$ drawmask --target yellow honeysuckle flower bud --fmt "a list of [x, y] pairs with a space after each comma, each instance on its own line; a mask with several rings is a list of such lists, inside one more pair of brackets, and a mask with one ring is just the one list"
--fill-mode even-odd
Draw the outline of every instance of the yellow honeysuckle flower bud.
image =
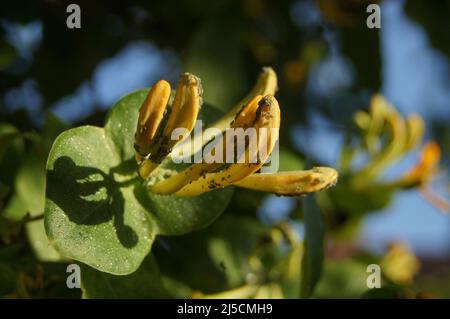
[[139, 115], [136, 133], [135, 136], [135, 148], [138, 155], [144, 157], [150, 153], [152, 143], [163, 116], [170, 97], [171, 89], [170, 84], [164, 80], [160, 80], [154, 84], [150, 90], [139, 111]]
[[[156, 88], [149, 93], [151, 103], [144, 103], [141, 108], [142, 118], [145, 119], [145, 115], [156, 113], [153, 117], [147, 115], [149, 130], [143, 132], [147, 134], [138, 134], [139, 142], [138, 155], [145, 155], [148, 157], [140, 163], [139, 172], [142, 178], [148, 178], [154, 170], [171, 151], [175, 144], [186, 138], [192, 130], [198, 115], [202, 102], [202, 89], [200, 79], [194, 75], [189, 73], [184, 73], [181, 77], [175, 93], [175, 97], [166, 122], [161, 135], [154, 138], [158, 127], [162, 121], [163, 112], [160, 110], [163, 103], [167, 104], [170, 93], [170, 87], [167, 82], [161, 80], [155, 84]], [[172, 134], [175, 129], [182, 129], [183, 133], [173, 138]], [[167, 84], [164, 87], [164, 94], [155, 94], [160, 92], [160, 88], [163, 84]], [[146, 111], [154, 105], [154, 112]], [[140, 119], [138, 122], [138, 133], [140, 128]], [[147, 131], [151, 131], [154, 134], [150, 135]], [[167, 96], [167, 86], [169, 94]], [[141, 158], [137, 156], [138, 161]]]
[[[259, 170], [268, 158], [278, 138], [278, 130], [269, 130], [273, 128], [279, 129], [280, 119], [280, 111], [277, 100], [270, 95], [252, 100], [239, 114], [235, 122], [242, 122], [242, 127], [254, 127], [258, 135], [258, 148], [251, 150], [248, 147], [235, 164], [232, 164], [220, 172], [208, 173], [180, 189], [176, 194], [190, 196], [197, 195], [207, 191], [229, 185]], [[259, 134], [262, 128], [267, 129], [267, 135], [263, 139]], [[249, 162], [248, 159], [259, 157], [258, 161], [254, 163]], [[261, 152], [261, 148], [265, 148], [268, 152]]]
[[337, 171], [331, 168], [325, 167], [316, 167], [310, 170], [289, 171], [265, 174], [253, 174], [233, 184], [237, 186], [262, 191], [274, 193], [278, 195], [290, 195], [288, 196], [305, 194], [323, 190], [336, 184], [338, 175]]
[[361, 110], [359, 110], [355, 112], [353, 116], [353, 120], [358, 127], [360, 129], [366, 131], [369, 129], [372, 117], [366, 112]]
[[[209, 126], [215, 128], [221, 131], [223, 131], [230, 126], [231, 122], [235, 119], [237, 113], [255, 97], [255, 96], [260, 95], [264, 96], [269, 94], [274, 96], [277, 89], [277, 75], [271, 67], [264, 67], [261, 72], [258, 78], [256, 83], [249, 93], [243, 98], [222, 117], [214, 123]], [[194, 147], [192, 152], [194, 153], [200, 150], [194, 146], [200, 146], [203, 144], [201, 142], [202, 138], [201, 134], [197, 134], [199, 135], [194, 136], [192, 143]], [[180, 149], [184, 146], [182, 142], [174, 147], [174, 152], [178, 153]]]
[[411, 187], [427, 183], [432, 176], [438, 169], [438, 165], [440, 158], [440, 149], [437, 143], [430, 141], [423, 146], [418, 163], [410, 170], [406, 173], [399, 183], [400, 184], [405, 187]]
[[233, 120], [236, 114], [241, 110], [243, 106], [248, 104], [255, 96], [259, 95], [263, 96], [270, 95], [275, 95], [277, 88], [277, 78], [276, 74], [272, 68], [268, 67], [264, 67], [261, 72], [258, 78], [256, 83], [250, 92], [240, 101], [221, 119], [217, 122], [212, 125], [212, 126], [223, 130], [229, 126], [231, 121]]
[[[203, 102], [202, 97], [203, 92], [200, 79], [194, 75], [189, 73], [184, 73], [181, 77], [180, 81], [178, 85], [168, 121], [164, 129], [163, 137], [169, 137], [175, 128], [185, 128], [187, 132], [191, 133], [198, 115], [198, 113]], [[177, 137], [179, 139], [173, 139], [169, 138], [168, 145], [169, 150], [175, 144], [186, 137], [186, 135]]]
[[[364, 137], [365, 143], [369, 153], [373, 154], [377, 152], [380, 141], [380, 136], [382, 132], [388, 117], [396, 116], [398, 115], [394, 107], [390, 104], [386, 100], [381, 94], [376, 94], [371, 97], [369, 112], [369, 120], [366, 128], [362, 128], [365, 132]], [[361, 119], [355, 118], [357, 120], [361, 121]], [[361, 123], [356, 122], [357, 125]]]

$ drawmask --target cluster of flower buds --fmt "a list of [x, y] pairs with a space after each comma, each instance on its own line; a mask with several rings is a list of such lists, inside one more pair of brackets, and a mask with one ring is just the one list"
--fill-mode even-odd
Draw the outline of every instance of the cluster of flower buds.
[[[222, 133], [229, 128], [246, 130], [253, 127], [255, 133], [251, 138], [256, 140], [256, 148], [246, 145], [244, 152], [237, 154], [235, 163], [204, 162], [195, 163], [180, 172], [174, 172], [162, 180], [153, 181], [151, 177], [164, 158], [170, 155], [192, 131], [202, 102], [202, 91], [199, 78], [186, 72], [182, 77], [176, 91], [172, 106], [167, 112], [170, 95], [170, 85], [165, 81], [158, 81], [151, 89], [140, 110], [135, 139], [136, 158], [139, 164], [139, 172], [142, 178], [147, 179], [150, 191], [161, 195], [174, 194], [185, 196], [196, 196], [211, 190], [231, 185], [275, 193], [281, 195], [298, 195], [318, 191], [334, 185], [337, 180], [337, 173], [334, 169], [326, 167], [316, 167], [310, 170], [272, 173], [258, 173], [268, 159], [278, 139], [280, 124], [280, 107], [274, 95], [277, 87], [277, 76], [271, 68], [264, 68], [255, 86], [248, 95], [233, 108], [222, 119], [210, 125]], [[182, 127], [186, 133], [173, 140], [172, 131]], [[236, 146], [227, 140], [222, 144], [225, 152], [227, 148]], [[193, 140], [203, 138], [194, 135]]]
[[[358, 151], [365, 151], [369, 159], [363, 167], [350, 173], [352, 187], [361, 189], [375, 183], [379, 186], [394, 188], [410, 188], [417, 187], [424, 189], [432, 178], [439, 170], [438, 164], [440, 159], [440, 148], [433, 140], [422, 145], [425, 126], [421, 116], [414, 114], [404, 117], [380, 95], [376, 95], [371, 98], [371, 103], [368, 111], [357, 111], [354, 116], [354, 121], [360, 132], [361, 142], [357, 147], [353, 147], [351, 151], [344, 150], [341, 159], [341, 170], [344, 172], [348, 171], [351, 160]], [[421, 147], [420, 159], [414, 167], [395, 180], [387, 182], [380, 182], [379, 177], [382, 171], [415, 148]], [[448, 205], [434, 197], [431, 202], [448, 211]]]
[[[399, 112], [380, 95], [375, 95], [372, 99], [368, 113], [365, 111], [359, 111], [355, 113], [354, 120], [360, 131], [364, 146], [370, 156], [370, 160], [358, 171], [354, 175], [354, 183], [361, 185], [368, 182], [378, 176], [382, 170], [396, 161], [413, 149], [421, 145], [425, 126], [421, 117], [416, 114], [412, 114], [406, 117], [402, 116]], [[423, 146], [422, 153], [422, 158], [415, 168], [408, 172], [401, 178], [394, 183], [398, 186], [413, 187], [425, 183], [436, 170], [439, 159], [439, 148], [435, 142], [428, 142]]]
[[[184, 139], [193, 128], [199, 111], [202, 104], [202, 88], [199, 78], [189, 73], [184, 73], [181, 77], [170, 109], [167, 108], [171, 93], [171, 88], [169, 83], [163, 80], [156, 82], [150, 90], [145, 100], [140, 109], [135, 138], [135, 142], [136, 158], [140, 166], [139, 171], [141, 176], [145, 178], [149, 176], [154, 170], [171, 151], [175, 144]], [[172, 131], [179, 127], [186, 128], [187, 134], [176, 139], [171, 138]]]

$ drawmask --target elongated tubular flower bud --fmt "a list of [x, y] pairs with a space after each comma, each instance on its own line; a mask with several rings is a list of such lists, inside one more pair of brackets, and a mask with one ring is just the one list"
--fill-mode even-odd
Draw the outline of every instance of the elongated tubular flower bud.
[[[216, 172], [208, 173], [180, 189], [176, 194], [186, 196], [195, 196], [213, 189], [223, 187], [231, 184], [244, 178], [260, 169], [269, 156], [278, 138], [278, 131], [280, 124], [280, 111], [278, 103], [271, 94], [259, 99], [255, 112], [246, 112], [247, 109], [254, 108], [254, 103], [250, 103], [241, 111], [236, 120], [239, 121], [241, 116], [247, 119], [243, 126], [256, 128], [258, 148], [254, 149], [247, 147], [236, 163], [232, 164], [223, 170]], [[259, 161], [252, 163], [245, 162], [247, 159], [256, 158], [259, 157]], [[267, 134], [261, 138], [259, 129], [266, 129]], [[248, 115], [253, 113], [253, 117]], [[261, 151], [265, 148], [266, 152]]]
[[383, 96], [379, 94], [375, 94], [371, 99], [369, 112], [370, 118], [369, 124], [365, 132], [364, 139], [369, 152], [372, 154], [378, 152], [376, 147], [380, 141], [379, 137], [382, 131], [385, 122], [387, 117], [391, 114], [396, 113], [396, 112], [393, 106], [387, 102]]
[[291, 171], [272, 173], [253, 174], [233, 184], [237, 186], [250, 189], [274, 193], [278, 195], [292, 196], [305, 194], [322, 190], [335, 185], [337, 181], [338, 174], [336, 170], [326, 167], [316, 167], [310, 170]]
[[396, 113], [395, 108], [390, 104], [386, 100], [382, 95], [376, 93], [371, 99], [370, 108], [369, 112], [371, 117], [370, 127], [368, 129], [369, 133], [375, 135], [379, 135], [383, 127], [383, 124], [387, 116], [392, 113]]
[[353, 116], [353, 120], [355, 123], [361, 130], [366, 131], [369, 129], [371, 118], [370, 114], [369, 114], [366, 112], [361, 110], [357, 110]]
[[[215, 170], [223, 166], [223, 163], [199, 163], [191, 166], [179, 173], [171, 176], [168, 178], [149, 187], [154, 192], [160, 194], [170, 194], [177, 191], [187, 184], [198, 179], [202, 176]], [[232, 124], [231, 128], [236, 128], [250, 125], [255, 116], [259, 101], [263, 98], [260, 94], [248, 102], [246, 106], [240, 110]], [[223, 150], [222, 154], [226, 154], [226, 141], [223, 137], [224, 133], [219, 141], [223, 146]]]
[[425, 126], [423, 119], [418, 115], [416, 114], [411, 114], [411, 115], [407, 117], [406, 121], [407, 131], [407, 135], [408, 135], [405, 147], [405, 151], [409, 151], [417, 145], [421, 143], [424, 132]]
[[404, 151], [407, 139], [407, 133], [406, 124], [404, 118], [399, 114], [395, 112], [387, 116], [387, 122], [390, 128], [390, 134], [389, 139], [383, 150], [376, 156], [372, 164], [376, 169], [377, 171], [383, 167], [387, 166], [391, 162], [398, 159]]
[[438, 164], [440, 160], [441, 152], [439, 147], [437, 143], [433, 141], [430, 141], [423, 146], [418, 163], [410, 170], [404, 175], [405, 176], [396, 183], [404, 187], [413, 187], [418, 185], [422, 185], [426, 183], [438, 169]]
[[236, 114], [256, 96], [260, 95], [262, 96], [271, 95], [275, 95], [277, 88], [277, 78], [276, 74], [272, 68], [268, 67], [264, 67], [258, 78], [256, 83], [250, 92], [240, 101], [218, 122], [217, 122], [211, 126], [216, 127], [222, 130], [230, 126], [230, 122], [236, 117]]
[[160, 80], [153, 85], [149, 92], [140, 109], [135, 137], [135, 147], [138, 157], [146, 157], [150, 152], [153, 141], [159, 125], [164, 115], [165, 110], [170, 97], [171, 89], [170, 84], [164, 80]]
[[381, 151], [377, 154], [359, 171], [354, 175], [353, 180], [354, 186], [358, 187], [362, 187], [376, 177], [380, 170], [399, 158], [404, 152], [407, 139], [407, 135], [405, 119], [396, 112], [392, 112], [386, 116], [386, 121], [389, 131], [389, 135], [386, 142]]
[[[150, 156], [140, 165], [139, 172], [143, 178], [147, 178], [159, 165], [162, 161], [171, 151], [174, 145], [185, 138], [192, 130], [195, 124], [202, 102], [202, 89], [200, 79], [194, 75], [189, 73], [184, 73], [181, 77], [176, 90], [174, 101], [173, 101], [169, 117], [162, 133], [152, 146]], [[176, 138], [172, 138], [172, 134], [175, 129], [184, 129], [184, 133]]]
[[[255, 96], [262, 95], [262, 96], [269, 95], [275, 95], [277, 88], [277, 75], [271, 67], [264, 67], [261, 72], [258, 78], [256, 83], [249, 93], [243, 98], [233, 107], [228, 112], [228, 113], [212, 124], [208, 127], [216, 128], [223, 132], [226, 128], [230, 127], [231, 123], [242, 108], [250, 102]], [[199, 147], [193, 149], [192, 152], [193, 153], [197, 152], [202, 145], [201, 141], [202, 137], [201, 134], [195, 135], [191, 145], [198, 145]], [[182, 148], [184, 143], [180, 143], [175, 147], [174, 152], [179, 152], [178, 147]]]
[[194, 75], [189, 73], [184, 73], [181, 78], [176, 91], [175, 98], [172, 104], [171, 112], [163, 134], [165, 137], [169, 137], [169, 146], [172, 146], [181, 140], [185, 138], [187, 134], [173, 141], [170, 137], [174, 129], [179, 128], [186, 128], [189, 133], [192, 131], [200, 109], [202, 104], [202, 93], [203, 95], [200, 79]]

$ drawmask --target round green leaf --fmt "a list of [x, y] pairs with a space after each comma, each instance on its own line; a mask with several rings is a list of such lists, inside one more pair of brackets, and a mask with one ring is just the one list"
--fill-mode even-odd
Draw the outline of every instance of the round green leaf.
[[[45, 214], [46, 231], [52, 245], [63, 255], [85, 263], [92, 267], [105, 272], [122, 275], [134, 272], [149, 252], [156, 234], [175, 235], [182, 234], [207, 226], [222, 213], [231, 196], [232, 189], [217, 190], [195, 197], [162, 196], [151, 194], [146, 190], [137, 174], [137, 165], [134, 159], [133, 143], [139, 108], [147, 93], [145, 89], [123, 97], [113, 106], [104, 128], [85, 126], [69, 130], [58, 136], [51, 149], [47, 163], [47, 180]], [[201, 116], [205, 122], [215, 120], [218, 114], [207, 106], [202, 109]]]

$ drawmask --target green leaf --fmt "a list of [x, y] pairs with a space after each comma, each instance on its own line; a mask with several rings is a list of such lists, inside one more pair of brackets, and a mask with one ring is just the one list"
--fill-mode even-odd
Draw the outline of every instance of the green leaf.
[[0, 183], [12, 189], [14, 182], [16, 172], [21, 163], [21, 159], [22, 159], [25, 148], [24, 141], [21, 137], [21, 133], [13, 126], [7, 123], [0, 123]]
[[324, 254], [324, 243], [325, 229], [323, 217], [313, 195], [309, 195], [304, 200], [304, 222], [305, 228], [304, 251], [302, 262], [302, 272], [301, 295], [304, 299], [310, 297], [313, 293], [316, 285], [319, 280], [322, 273]]
[[331, 197], [340, 211], [345, 212], [347, 215], [360, 216], [372, 211], [381, 210], [386, 207], [389, 203], [395, 190], [392, 186], [376, 185], [369, 185], [363, 189], [359, 190], [356, 190], [349, 186], [348, 183], [342, 182], [344, 183], [339, 184], [328, 192]]
[[283, 291], [285, 297], [290, 299], [295, 298], [299, 298], [301, 290], [301, 265], [303, 254], [303, 246], [301, 242], [296, 242], [291, 248], [291, 252], [287, 258], [285, 267], [286, 269], [283, 274], [281, 280]]
[[249, 257], [254, 251], [266, 231], [265, 227], [255, 218], [236, 216], [225, 214], [215, 223], [206, 229], [182, 236], [170, 237], [160, 237], [154, 250], [154, 255], [157, 260], [164, 275], [179, 284], [185, 285], [193, 290], [209, 294], [240, 287], [245, 284], [246, 275], [250, 272], [248, 262]]
[[302, 160], [294, 153], [287, 148], [283, 147], [280, 146], [279, 153], [279, 171], [292, 171], [304, 169], [304, 164]]
[[12, 222], [20, 222], [27, 214], [27, 209], [23, 202], [18, 198], [17, 194], [13, 194], [9, 200], [7, 205], [4, 208], [1, 215], [6, 219]]
[[[277, 297], [282, 295], [287, 298], [298, 298], [300, 291], [300, 266], [302, 251], [302, 244], [297, 240], [291, 247], [280, 232], [281, 226], [277, 230], [265, 227], [255, 216], [234, 216], [226, 213], [213, 225], [204, 230], [183, 236], [159, 238], [152, 253], [158, 261], [165, 280], [179, 298], [190, 298], [193, 294], [210, 298], [247, 298], [269, 296]], [[281, 228], [286, 229], [287, 224]]]
[[0, 123], [0, 159], [1, 159], [4, 153], [8, 148], [14, 142], [16, 138], [20, 136], [20, 132], [13, 126], [7, 123]]
[[245, 26], [236, 15], [233, 10], [226, 10], [208, 16], [203, 25], [199, 27], [193, 36], [186, 51], [185, 65], [192, 72], [199, 76], [202, 80], [205, 93], [204, 97], [206, 101], [213, 104], [226, 112], [240, 97], [248, 87], [245, 77], [241, 70], [246, 67], [241, 56], [245, 45]]
[[3, 36], [0, 39], [0, 70], [2, 71], [12, 64], [16, 56], [16, 52], [13, 46], [8, 43]]
[[[65, 131], [55, 140], [47, 162], [47, 183], [45, 213], [45, 222], [47, 234], [53, 246], [63, 255], [85, 263], [92, 267], [108, 273], [123, 275], [134, 272], [148, 253], [157, 234], [175, 235], [182, 234], [205, 227], [217, 218], [224, 210], [232, 194], [232, 189], [217, 190], [195, 197], [162, 196], [151, 194], [146, 190], [137, 174], [137, 165], [134, 159], [133, 143], [139, 108], [147, 94], [147, 90], [141, 90], [124, 97], [115, 104], [109, 114], [104, 128], [85, 126]], [[203, 120], [213, 120], [218, 116], [218, 112], [211, 112], [211, 107], [204, 106], [202, 110]]]
[[42, 215], [44, 210], [45, 194], [45, 162], [44, 157], [33, 154], [28, 154], [17, 173], [15, 181], [15, 187], [18, 198], [31, 216]]
[[82, 265], [81, 270], [81, 281], [83, 294], [82, 297], [91, 299], [98, 298], [167, 298], [168, 294], [165, 288], [156, 263], [153, 257], [150, 254], [144, 261], [139, 269], [132, 274], [123, 276], [116, 276], [98, 271], [90, 267]]
[[348, 259], [343, 260], [326, 262], [325, 265], [322, 277], [315, 290], [314, 297], [317, 298], [334, 298], [338, 296], [341, 298], [358, 298], [363, 292], [367, 290], [367, 285], [366, 283], [368, 274], [366, 271], [367, 264], [358, 260]]

